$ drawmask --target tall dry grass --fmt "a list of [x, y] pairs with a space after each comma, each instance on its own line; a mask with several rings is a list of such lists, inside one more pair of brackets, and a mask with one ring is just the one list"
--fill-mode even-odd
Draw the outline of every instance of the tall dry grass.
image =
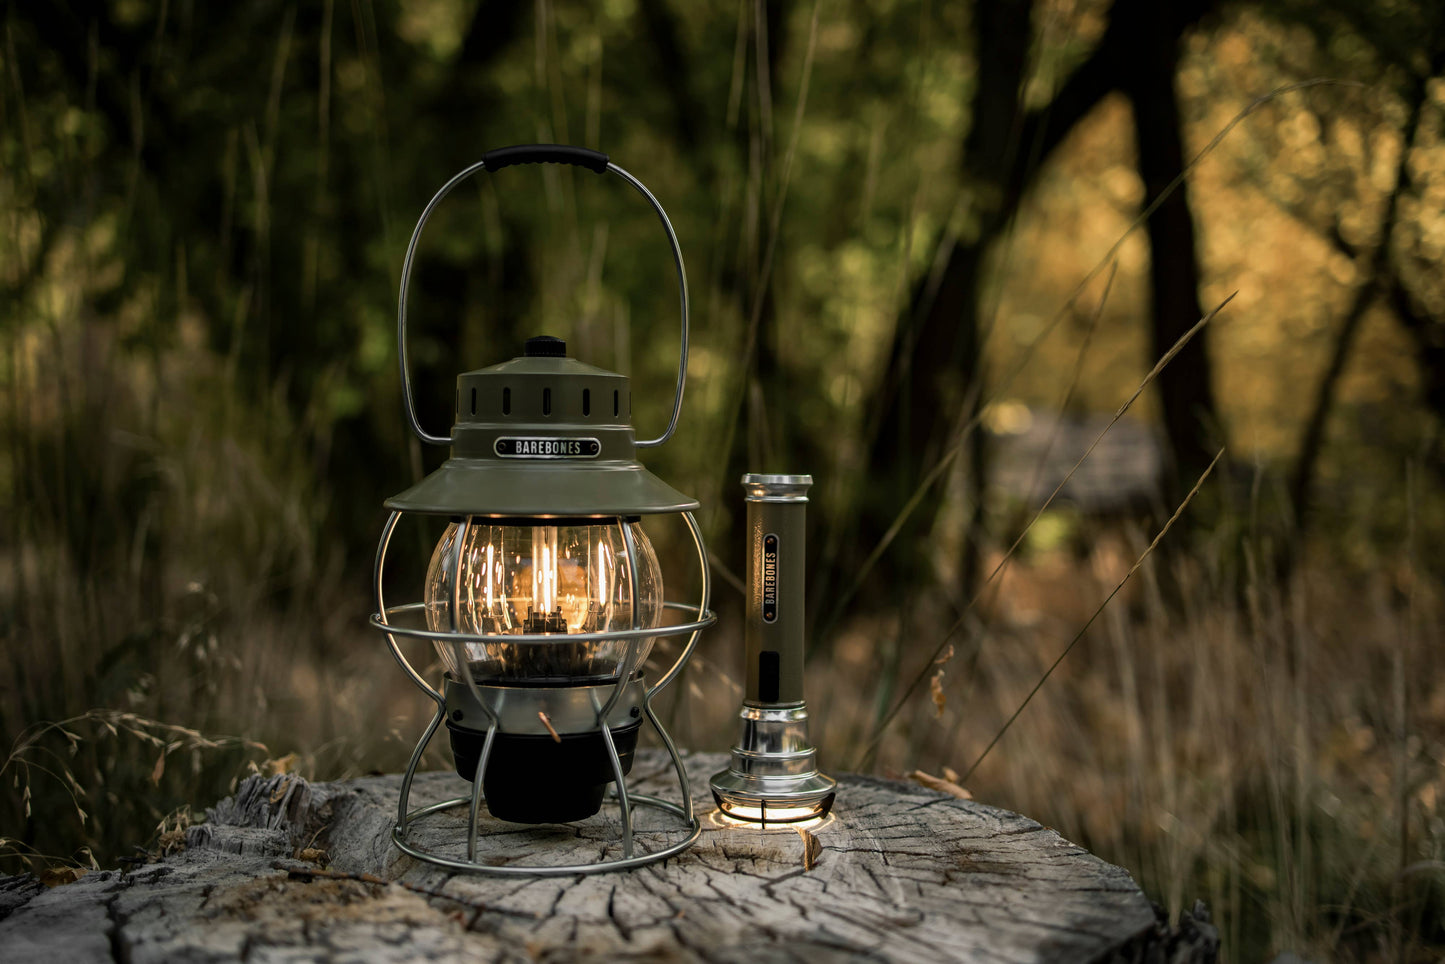
[[300, 430], [279, 389], [257, 407], [244, 406], [226, 364], [195, 344], [140, 360], [117, 345], [107, 326], [65, 318], [51, 326], [48, 338], [17, 336], [10, 341], [4, 461], [12, 498], [0, 561], [0, 741], [7, 792], [0, 796], [0, 865], [12, 870], [77, 860], [113, 863], [146, 845], [152, 829], [179, 807], [204, 807], [244, 772], [276, 756], [318, 774], [340, 775], [405, 761], [402, 687], [378, 686], [391, 664], [364, 626], [365, 590], [327, 535], [325, 499], [293, 434]]
[[[1366, 577], [1326, 563], [1310, 562], [1287, 587], [1254, 580], [1241, 597], [1225, 564], [1206, 555], [1170, 559], [1170, 583], [1190, 587], [1178, 606], [1149, 565], [1126, 599], [1117, 599], [966, 783], [977, 798], [1026, 812], [1135, 873], [1144, 889], [1175, 913], [1201, 897], [1209, 903], [1234, 960], [1290, 949], [1311, 959], [1433, 960], [1445, 935], [1445, 686], [1441, 596], [1406, 567]], [[919, 698], [885, 736], [875, 758], [886, 773], [966, 771], [1134, 559], [1141, 543], [1109, 535], [1093, 542], [1085, 555], [1050, 549], [1014, 566], [942, 677], [938, 700]], [[836, 663], [822, 672], [818, 690], [835, 694], [876, 667], [875, 640], [901, 629], [899, 619], [845, 632]], [[835, 698], [818, 707], [830, 756], [834, 761], [868, 737], [876, 721], [866, 702]]]

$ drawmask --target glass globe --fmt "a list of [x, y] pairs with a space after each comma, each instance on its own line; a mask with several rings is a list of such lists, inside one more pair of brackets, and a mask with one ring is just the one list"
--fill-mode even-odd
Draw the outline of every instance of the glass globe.
[[[537, 520], [517, 521], [473, 518], [462, 551], [460, 584], [453, 570], [460, 524], [452, 523], [436, 546], [427, 572], [424, 601], [429, 630], [500, 637], [494, 642], [436, 643], [438, 652], [452, 675], [464, 679], [456, 650], [461, 649], [468, 670], [477, 682], [579, 683], [617, 675], [628, 650], [629, 640], [567, 641], [567, 634], [631, 630], [636, 606], [638, 628], [656, 628], [662, 611], [662, 579], [656, 555], [639, 522], [588, 520], [579, 524], [537, 524]], [[637, 585], [633, 587], [621, 525], [629, 525], [636, 550]], [[556, 641], [516, 642], [504, 637], [519, 634], [556, 634]], [[644, 637], [636, 666], [644, 661], [653, 641]], [[453, 622], [454, 591], [460, 604]]]

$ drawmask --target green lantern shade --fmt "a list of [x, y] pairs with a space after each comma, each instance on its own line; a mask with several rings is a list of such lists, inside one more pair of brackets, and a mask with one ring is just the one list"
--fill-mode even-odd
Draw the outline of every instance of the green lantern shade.
[[631, 395], [629, 378], [565, 357], [565, 344], [554, 337], [529, 338], [524, 356], [458, 376], [456, 417], [451, 436], [453, 456], [431, 474], [385, 503], [391, 509], [413, 513], [499, 517], [582, 517], [631, 516], [696, 510], [700, 503], [658, 479], [636, 460], [636, 445], [630, 417]]

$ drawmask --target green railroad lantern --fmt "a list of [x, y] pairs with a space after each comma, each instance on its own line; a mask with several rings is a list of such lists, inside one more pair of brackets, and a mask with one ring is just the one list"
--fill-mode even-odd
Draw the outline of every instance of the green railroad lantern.
[[[383, 529], [375, 566], [376, 613], [372, 617], [404, 672], [437, 706], [404, 772], [393, 841], [406, 854], [449, 869], [513, 875], [567, 875], [632, 868], [682, 852], [701, 834], [682, 761], [650, 704], [676, 678], [696, 647], [699, 632], [713, 622], [706, 549], [693, 513], [699, 504], [644, 469], [635, 450], [661, 445], [674, 434], [686, 380], [689, 304], [681, 250], [662, 206], [641, 182], [598, 152], [554, 144], [493, 150], [446, 182], [423, 211], [405, 255], [398, 312], [398, 347], [406, 414], [413, 434], [426, 444], [450, 446], [451, 457], [421, 481], [385, 502], [391, 513]], [[425, 432], [416, 415], [407, 356], [407, 294], [418, 241], [430, 214], [458, 183], [476, 173], [524, 163], [565, 163], [621, 177], [649, 202], [670, 240], [680, 292], [682, 335], [673, 409], [666, 432], [650, 441], [634, 440], [629, 378], [569, 358], [563, 341], [544, 335], [527, 340], [522, 356], [457, 376], [455, 423], [446, 437]], [[494, 820], [526, 824], [571, 822], [597, 815], [610, 789], [621, 813], [621, 852], [584, 865], [535, 864], [494, 866], [477, 857], [482, 801]], [[449, 522], [433, 553], [418, 601], [388, 607], [382, 588], [388, 545], [404, 515], [443, 517]], [[680, 515], [692, 538], [703, 578], [697, 605], [666, 602], [662, 573], [642, 521]], [[472, 783], [470, 795], [411, 810], [410, 791], [423, 751], [445, 724], [458, 774]], [[654, 728], [671, 757], [682, 797], [680, 804], [627, 792], [626, 779], [644, 720]], [[423, 818], [466, 806], [469, 816], [465, 853], [445, 852], [416, 840], [411, 829]], [[632, 809], [641, 804], [680, 819], [680, 829], [650, 850], [634, 841]], [[441, 689], [432, 687], [408, 661], [398, 642], [403, 639], [432, 642], [446, 667]], [[642, 667], [656, 638], [685, 637], [678, 659], [649, 686]]]

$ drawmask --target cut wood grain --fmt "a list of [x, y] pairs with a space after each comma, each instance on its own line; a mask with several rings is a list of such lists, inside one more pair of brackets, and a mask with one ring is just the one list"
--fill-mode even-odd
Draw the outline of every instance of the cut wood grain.
[[[347, 960], [420, 961], [650, 960], [712, 962], [855, 960], [898, 961], [1208, 961], [1217, 945], [1207, 923], [1170, 930], [1124, 870], [1104, 862], [1026, 817], [910, 784], [846, 775], [833, 818], [810, 832], [816, 853], [811, 871], [803, 866], [807, 837], [791, 829], [724, 826], [706, 796], [706, 777], [725, 763], [721, 755], [686, 757], [706, 829], [697, 845], [682, 856], [629, 873], [524, 880], [448, 873], [399, 854], [390, 841], [399, 784], [397, 775], [315, 785], [291, 775], [249, 779], [188, 832], [186, 850], [132, 872], [93, 872], [52, 890], [27, 877], [0, 879], [0, 956], [7, 961]], [[618, 851], [616, 806], [609, 804], [598, 816], [574, 825], [534, 828], [485, 820], [481, 852], [491, 860], [575, 862]], [[644, 751], [629, 785], [645, 793], [675, 797], [665, 757]], [[418, 840], [460, 854], [465, 817], [443, 813], [417, 826]], [[460, 795], [468, 785], [449, 773], [418, 776], [413, 805]], [[678, 832], [666, 814], [638, 810], [639, 846], [659, 846]]]

